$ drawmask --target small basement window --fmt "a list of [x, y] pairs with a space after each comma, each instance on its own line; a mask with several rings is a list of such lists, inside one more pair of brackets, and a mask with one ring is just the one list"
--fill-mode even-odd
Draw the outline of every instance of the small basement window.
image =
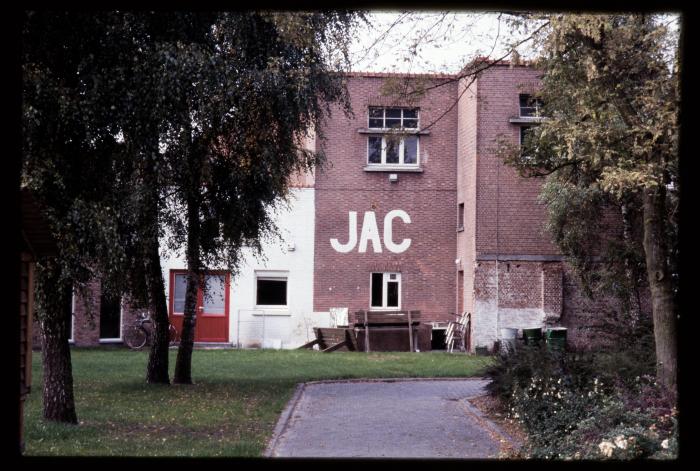
[[256, 306], [262, 306], [287, 307], [287, 277], [273, 277], [259, 276], [256, 280]]
[[384, 309], [400, 309], [401, 289], [401, 273], [371, 273], [371, 291], [370, 308], [375, 310]]

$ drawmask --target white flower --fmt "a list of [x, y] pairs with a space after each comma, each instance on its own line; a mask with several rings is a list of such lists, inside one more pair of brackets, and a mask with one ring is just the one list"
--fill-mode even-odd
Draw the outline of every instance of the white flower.
[[625, 439], [623, 435], [618, 435], [620, 436], [615, 437], [614, 442], [617, 447], [622, 449], [626, 449], [628, 444], [626, 439]]
[[604, 456], [608, 457], [612, 456], [612, 454], [615, 448], [614, 444], [608, 441], [604, 441], [599, 444], [599, 448], [601, 452]]
[[669, 441], [668, 439], [664, 439], [661, 443], [661, 447], [664, 449], [668, 449], [669, 447]]

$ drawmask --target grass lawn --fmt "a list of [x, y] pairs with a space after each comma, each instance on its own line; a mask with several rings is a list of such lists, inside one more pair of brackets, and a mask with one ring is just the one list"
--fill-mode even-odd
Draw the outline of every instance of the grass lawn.
[[[298, 383], [316, 380], [352, 378], [430, 377], [463, 377], [480, 375], [490, 363], [490, 357], [460, 355], [441, 352], [425, 353], [393, 352], [385, 353], [336, 352], [328, 354], [305, 350], [195, 350], [193, 357], [193, 385], [156, 386], [144, 383], [147, 353], [117, 348], [103, 349], [72, 349], [75, 399], [80, 426], [59, 425], [42, 421], [42, 370], [40, 353], [33, 354], [33, 386], [25, 407], [25, 455], [211, 456], [262, 456], [278, 418]], [[175, 360], [176, 351], [170, 351], [171, 378]]]

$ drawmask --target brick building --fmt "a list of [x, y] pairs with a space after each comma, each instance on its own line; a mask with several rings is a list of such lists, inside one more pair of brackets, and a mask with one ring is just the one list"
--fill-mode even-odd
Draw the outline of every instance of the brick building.
[[[569, 338], [574, 343], [586, 342], [586, 328], [577, 321], [590, 315], [580, 302], [580, 291], [544, 229], [545, 209], [537, 200], [542, 180], [521, 178], [495, 154], [496, 140], [505, 137], [517, 144], [524, 130], [537, 123], [537, 102], [530, 99], [538, 85], [537, 71], [527, 66], [498, 65], [484, 71], [471, 84], [450, 75], [409, 75], [353, 72], [347, 79], [354, 116], [348, 117], [337, 107], [322, 127], [325, 140], [310, 140], [307, 145], [325, 152], [328, 165], [295, 181], [290, 206], [278, 212], [277, 221], [284, 239], [264, 242], [266, 258], [259, 260], [247, 253], [240, 273], [233, 279], [227, 273], [210, 273], [207, 286], [222, 297], [208, 300], [201, 297], [196, 341], [228, 343], [244, 347], [294, 348], [309, 340], [312, 327], [332, 325], [335, 314], [360, 310], [421, 310], [423, 322], [441, 330], [454, 313], [471, 312], [471, 346], [492, 348], [502, 328], [526, 328], [562, 324], [570, 327]], [[79, 307], [74, 310], [74, 344], [87, 345], [120, 340], [123, 327], [133, 321], [133, 311], [112, 300], [101, 300], [96, 286], [94, 320], [88, 320]], [[171, 315], [175, 324], [184, 301], [184, 259], [164, 257], [163, 265]], [[398, 102], [381, 92], [387, 78], [427, 86], [427, 92], [408, 102]], [[590, 309], [601, 310], [601, 303], [592, 303]], [[109, 328], [99, 328], [104, 320]]]

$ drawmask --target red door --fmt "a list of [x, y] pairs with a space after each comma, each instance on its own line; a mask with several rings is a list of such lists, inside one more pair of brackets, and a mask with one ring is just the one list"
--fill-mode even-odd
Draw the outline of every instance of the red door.
[[[230, 276], [227, 272], [219, 271], [212, 271], [204, 274], [204, 290], [198, 289], [196, 310], [197, 316], [195, 328], [195, 342], [229, 342], [229, 296]], [[186, 285], [186, 270], [170, 270], [170, 290], [169, 303], [170, 320], [181, 333], [185, 299]]]

